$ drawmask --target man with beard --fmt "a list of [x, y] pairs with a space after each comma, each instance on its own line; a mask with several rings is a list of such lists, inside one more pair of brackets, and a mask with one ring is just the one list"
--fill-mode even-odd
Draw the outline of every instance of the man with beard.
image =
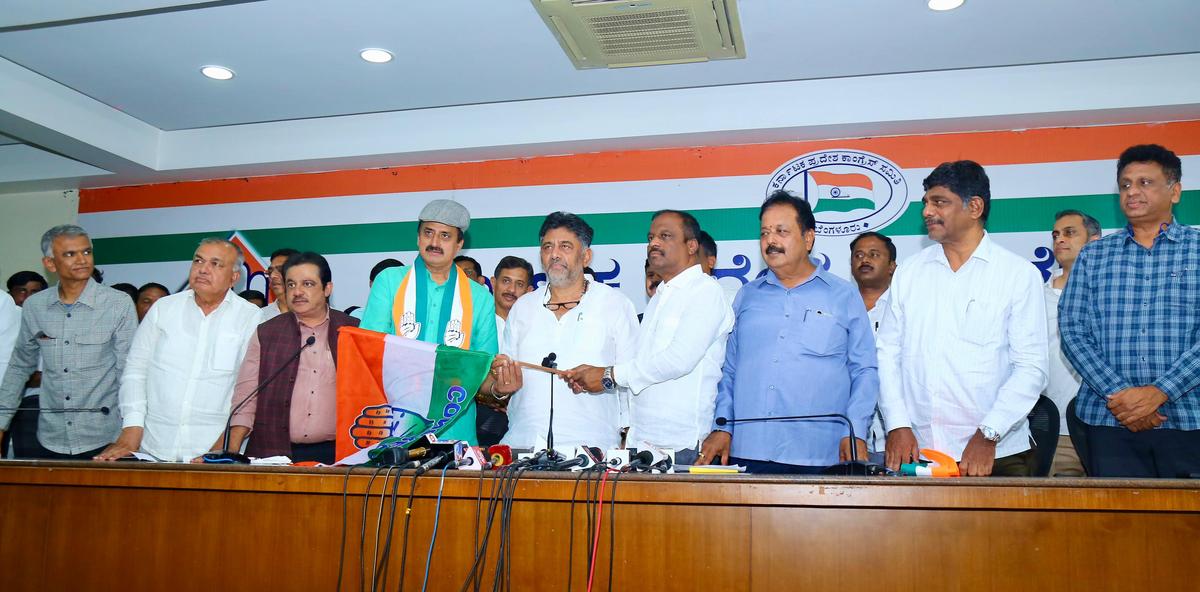
[[632, 446], [674, 450], [676, 463], [690, 465], [697, 461], [700, 442], [708, 433], [714, 417], [713, 412], [727, 337], [733, 326], [733, 314], [718, 283], [704, 272], [697, 261], [699, 225], [690, 213], [673, 210], [661, 210], [652, 216], [647, 245], [649, 269], [662, 279], [648, 305], [638, 334], [636, 351], [629, 361], [605, 367], [583, 364], [568, 371], [568, 381], [575, 392], [600, 392], [614, 385], [630, 389], [630, 428], [626, 442]]
[[[851, 258], [850, 265], [851, 273], [866, 307], [873, 331], [877, 334], [888, 303], [888, 290], [897, 265], [897, 251], [892, 239], [877, 232], [864, 232], [856, 237], [850, 244]], [[883, 429], [881, 415], [877, 408], [872, 420], [868, 444], [873, 455], [883, 455], [886, 435]]]
[[[379, 273], [373, 284], [360, 326], [364, 329], [397, 335], [426, 342], [495, 354], [497, 350], [497, 340], [494, 299], [488, 289], [469, 278], [453, 261], [463, 247], [466, 232], [470, 224], [470, 215], [465, 207], [455, 201], [440, 199], [429, 202], [420, 212], [417, 236], [419, 257], [411, 266], [388, 268]], [[444, 439], [458, 439], [477, 444], [476, 405], [470, 405], [450, 422], [439, 436]], [[495, 386], [488, 381], [483, 386]]]
[[[593, 228], [580, 217], [566, 212], [555, 212], [546, 217], [539, 232], [541, 263], [547, 277], [547, 284], [514, 304], [508, 317], [502, 344], [503, 358], [538, 365], [552, 352], [561, 368], [573, 368], [584, 364], [604, 368], [633, 359], [637, 324], [634, 308], [630, 300], [614, 288], [585, 278], [584, 268], [592, 259]], [[618, 447], [623, 426], [620, 391], [625, 391], [609, 381], [600, 392], [573, 394], [563, 377], [523, 368], [511, 377], [519, 389], [508, 403], [509, 429], [502, 442], [515, 447], [544, 448], [553, 445], [559, 450], [570, 450], [571, 446], [586, 445], [609, 449]], [[555, 407], [553, 419], [554, 442], [549, 442], [551, 396]], [[504, 369], [500, 367], [497, 382], [506, 390]], [[498, 398], [507, 399], [505, 392], [500, 392]], [[485, 384], [481, 391], [490, 392]]]
[[733, 305], [736, 324], [728, 340], [716, 402], [715, 417], [732, 419], [841, 413], [853, 425], [854, 441], [848, 435], [847, 425], [835, 418], [722, 425], [715, 421], [702, 447], [698, 462], [736, 463], [755, 473], [786, 473], [815, 474], [832, 464], [851, 459], [851, 445], [859, 460], [867, 457], [865, 438], [878, 393], [875, 350], [866, 311], [852, 284], [823, 269], [810, 255], [815, 241], [815, 221], [809, 202], [780, 190], [767, 197], [760, 209], [760, 250], [769, 272], [742, 287]]
[[922, 250], [898, 269], [891, 284], [891, 297], [878, 337], [881, 388], [880, 407], [887, 432], [885, 461], [891, 470], [919, 458], [921, 447], [938, 450], [956, 459], [964, 476], [1032, 476], [1035, 466], [1027, 417], [1047, 382], [1047, 337], [1045, 307], [1040, 272], [1025, 259], [995, 244], [984, 228], [990, 209], [990, 184], [984, 169], [972, 160], [942, 163], [924, 180], [923, 215], [929, 238], [938, 243]]

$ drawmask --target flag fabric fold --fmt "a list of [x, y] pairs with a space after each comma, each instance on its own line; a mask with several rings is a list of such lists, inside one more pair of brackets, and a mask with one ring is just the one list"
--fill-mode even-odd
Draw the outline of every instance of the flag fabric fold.
[[339, 331], [337, 380], [337, 421], [336, 458], [340, 461], [387, 438], [397, 438], [400, 445], [409, 443], [427, 433], [438, 435], [445, 433], [462, 417], [473, 417], [474, 395], [486, 377], [493, 358], [491, 354], [439, 345], [353, 327], [342, 327]]

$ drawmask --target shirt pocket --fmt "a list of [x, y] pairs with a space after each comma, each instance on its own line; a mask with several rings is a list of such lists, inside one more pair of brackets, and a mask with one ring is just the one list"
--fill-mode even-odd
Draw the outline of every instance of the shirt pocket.
[[231, 331], [222, 331], [217, 334], [212, 347], [212, 353], [213, 369], [218, 372], [236, 372], [240, 359], [242, 342], [238, 333]]
[[73, 342], [76, 350], [78, 363], [82, 369], [91, 369], [103, 367], [109, 364], [113, 353], [111, 342], [111, 335], [104, 335], [90, 332], [76, 335]]
[[998, 349], [1003, 341], [1005, 306], [999, 302], [977, 299], [973, 299], [968, 302], [963, 319], [963, 323], [959, 330], [961, 338], [967, 343], [987, 351]]
[[808, 309], [804, 314], [804, 319], [801, 325], [799, 340], [801, 353], [818, 357], [831, 356], [845, 353], [847, 346], [847, 331], [840, 321], [830, 313], [814, 309]]
[[1200, 270], [1190, 266], [1182, 266], [1176, 270], [1168, 272], [1166, 287], [1166, 299], [1168, 306], [1174, 309], [1172, 313], [1183, 313], [1189, 318], [1194, 317], [1200, 304]]

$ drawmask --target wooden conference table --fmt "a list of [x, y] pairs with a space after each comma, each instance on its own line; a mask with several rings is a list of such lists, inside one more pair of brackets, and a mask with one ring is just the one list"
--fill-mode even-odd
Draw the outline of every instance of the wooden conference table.
[[[609, 546], [609, 504], [605, 505], [593, 590], [609, 590], [608, 557], [613, 550], [613, 590], [1197, 590], [1200, 576], [1191, 561], [1200, 561], [1200, 482], [1078, 479], [798, 478], [763, 476], [622, 476], [617, 489], [615, 550]], [[343, 523], [343, 486], [349, 486], [344, 590], [358, 590], [363, 497], [373, 470], [324, 468], [211, 466], [0, 461], [0, 585], [5, 590], [330, 590], [336, 588]], [[573, 473], [526, 473], [516, 490], [511, 519], [511, 590], [566, 590]], [[459, 590], [469, 570], [475, 548], [477, 500], [482, 482], [485, 501], [492, 484], [474, 473], [453, 470], [446, 479], [428, 590]], [[434, 471], [417, 480], [404, 589], [420, 591], [440, 476]], [[578, 486], [571, 590], [587, 590], [584, 489]], [[373, 482], [367, 509], [366, 577], [369, 590], [378, 507], [385, 485], [381, 476]], [[402, 477], [387, 590], [397, 589], [404, 508], [411, 478]], [[494, 553], [487, 560], [484, 590], [491, 590]]]

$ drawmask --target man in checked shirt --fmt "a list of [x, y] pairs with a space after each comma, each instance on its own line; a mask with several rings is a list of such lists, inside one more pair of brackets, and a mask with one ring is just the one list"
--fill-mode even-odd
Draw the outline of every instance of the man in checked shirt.
[[[47, 459], [90, 459], [116, 437], [122, 425], [116, 410], [120, 379], [137, 321], [132, 301], [126, 294], [99, 284], [91, 278], [94, 265], [91, 240], [84, 229], [74, 225], [62, 225], [49, 229], [42, 237], [43, 263], [48, 271], [59, 276], [58, 286], [29, 296], [21, 310], [21, 326], [10, 362], [0, 384], [0, 408], [16, 408], [29, 376], [37, 369], [39, 357], [44, 361], [37, 435], [39, 445], [31, 457]], [[0, 426], [8, 427], [13, 411], [0, 411]]]
[[1063, 350], [1084, 380], [1077, 396], [1076, 413], [1088, 426], [1090, 474], [1103, 477], [1175, 477], [1200, 472], [1200, 307], [1200, 232], [1175, 220], [1172, 209], [1181, 200], [1181, 161], [1174, 153], [1159, 145], [1136, 145], [1124, 151], [1117, 162], [1119, 205], [1129, 223], [1124, 228], [1087, 246], [1080, 253], [1060, 301], [1059, 318]]

